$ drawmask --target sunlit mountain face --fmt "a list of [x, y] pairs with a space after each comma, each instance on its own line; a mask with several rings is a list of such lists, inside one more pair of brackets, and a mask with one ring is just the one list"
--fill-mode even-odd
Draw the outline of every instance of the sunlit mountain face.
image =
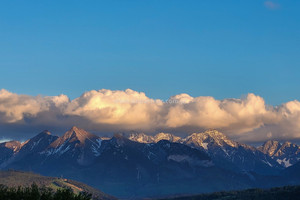
[[117, 134], [110, 138], [103, 138], [75, 126], [60, 137], [51, 135], [50, 131], [44, 131], [23, 143], [16, 141], [5, 142], [0, 144], [0, 162], [1, 169], [13, 169], [31, 171], [50, 176], [61, 176], [81, 181], [112, 195], [123, 198], [130, 198], [155, 197], [179, 194], [194, 194], [204, 192], [210, 192], [222, 190], [233, 190], [257, 187], [265, 188], [290, 184], [300, 183], [300, 178], [293, 175], [298, 171], [294, 169], [299, 165], [299, 146], [288, 142], [282, 143], [275, 141], [267, 141], [260, 147], [255, 147], [234, 141], [219, 131], [212, 129], [198, 133], [194, 133], [186, 137], [179, 137], [169, 133], [159, 133], [153, 136], [142, 133], [133, 133], [128, 135]]

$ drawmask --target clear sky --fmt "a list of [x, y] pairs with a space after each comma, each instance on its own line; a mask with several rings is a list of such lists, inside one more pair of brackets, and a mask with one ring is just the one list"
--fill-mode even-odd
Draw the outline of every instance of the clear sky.
[[192, 96], [212, 96], [218, 99], [229, 98], [238, 98], [242, 95], [252, 93], [262, 96], [268, 104], [276, 105], [295, 99], [300, 99], [300, 0], [275, 0], [271, 1], [255, 0], [232, 1], [228, 0], [194, 0], [140, 0], [100, 1], [96, 0], [44, 1], [17, 1], [11, 0], [0, 2], [0, 88], [20, 94], [39, 95], [57, 95], [63, 93], [73, 99], [79, 96], [85, 91], [102, 89], [123, 90], [129, 88], [146, 93], [151, 98], [165, 99], [180, 93], [187, 93]]

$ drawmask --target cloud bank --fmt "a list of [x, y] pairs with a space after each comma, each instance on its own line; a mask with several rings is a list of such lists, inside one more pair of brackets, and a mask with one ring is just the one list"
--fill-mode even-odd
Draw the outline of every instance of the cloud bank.
[[[85, 129], [101, 133], [109, 132], [130, 131], [134, 130], [150, 133], [161, 131], [180, 133], [182, 135], [189, 134], [193, 132], [199, 132], [205, 129], [214, 128], [222, 131], [228, 135], [239, 140], [248, 142], [263, 141], [267, 139], [276, 139], [291, 140], [300, 138], [300, 102], [296, 100], [288, 102], [276, 107], [267, 105], [262, 97], [256, 95], [251, 93], [240, 99], [230, 99], [218, 100], [212, 97], [192, 97], [187, 94], [181, 94], [171, 97], [166, 101], [148, 98], [143, 92], [139, 92], [128, 89], [124, 91], [115, 91], [103, 89], [96, 91], [94, 90], [86, 92], [74, 100], [70, 100], [66, 95], [52, 96], [33, 96], [16, 94], [3, 89], [0, 92], [0, 129], [4, 130], [6, 127], [18, 127], [38, 131], [37, 128], [45, 127], [50, 129], [54, 127], [66, 129], [74, 125], [79, 126]], [[4, 133], [0, 132], [1, 137], [10, 137], [9, 133]]]

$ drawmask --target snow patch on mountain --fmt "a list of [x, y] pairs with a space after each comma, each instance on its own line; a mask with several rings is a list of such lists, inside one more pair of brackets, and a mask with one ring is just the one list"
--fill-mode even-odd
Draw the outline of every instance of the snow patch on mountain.
[[96, 143], [92, 143], [94, 144], [91, 146], [91, 148], [95, 156], [97, 157], [101, 155], [100, 148], [102, 143], [102, 139], [98, 138], [97, 140], [96, 138]]
[[56, 154], [61, 155], [68, 151], [70, 149], [70, 145], [67, 146], [67, 144], [69, 141], [70, 140], [66, 140], [62, 145], [56, 146], [56, 148], [51, 148], [47, 150], [40, 153], [40, 154], [44, 154], [48, 156]]
[[206, 150], [208, 150], [208, 143], [202, 143], [202, 147]]
[[37, 142], [33, 142], [32, 147], [31, 145], [31, 149], [32, 151], [34, 147], [38, 145], [43, 138], [40, 138]]
[[280, 164], [285, 166], [286, 168], [292, 166], [291, 162], [290, 164], [290, 159], [283, 158], [285, 159], [277, 159], [276, 161]]
[[147, 135], [143, 133], [136, 133], [130, 134], [129, 138], [127, 139], [141, 143], [156, 143], [162, 140], [166, 140], [172, 142], [178, 142], [182, 139], [179, 137], [169, 133], [165, 133], [161, 132], [153, 136]]
[[287, 142], [281, 143], [278, 141], [273, 141], [271, 140], [266, 142], [261, 146], [257, 149], [264, 153], [269, 155], [281, 165], [286, 168], [296, 163], [300, 160], [300, 146], [295, 144], [290, 143], [292, 142]]

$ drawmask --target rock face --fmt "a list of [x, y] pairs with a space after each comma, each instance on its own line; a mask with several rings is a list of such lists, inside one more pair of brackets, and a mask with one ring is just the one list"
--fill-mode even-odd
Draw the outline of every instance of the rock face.
[[9, 161], [13, 156], [15, 153], [19, 151], [21, 147], [21, 143], [17, 141], [12, 141], [8, 142], [0, 143], [0, 168], [3, 168]]
[[[175, 142], [181, 143], [201, 150], [206, 152], [212, 159], [214, 163], [226, 169], [232, 170], [245, 171], [253, 171], [260, 174], [275, 174], [279, 172], [283, 167], [268, 155], [251, 146], [233, 141], [219, 131], [211, 129], [206, 131], [202, 133], [194, 133], [189, 136], [185, 138], [181, 138], [168, 134], [164, 137], [160, 137], [160, 138]], [[153, 136], [148, 136], [144, 134], [139, 135], [137, 134], [133, 136], [130, 136], [129, 139], [140, 142], [149, 143], [154, 143], [159, 141], [159, 137]]]
[[167, 140], [171, 142], [177, 142], [181, 140], [181, 138], [172, 134], [168, 133], [159, 133], [153, 136], [150, 136], [143, 133], [133, 133], [135, 134], [131, 134], [129, 137], [130, 140], [142, 143], [156, 143], [160, 141], [161, 140]]
[[[209, 130], [202, 133], [195, 133], [185, 138], [181, 138], [172, 134], [160, 133], [154, 136], [149, 136], [145, 134], [133, 134], [127, 137], [117, 134], [110, 138], [102, 138], [77, 127], [73, 127], [60, 137], [51, 135], [48, 131], [44, 131], [36, 136], [21, 144], [15, 141], [0, 144], [0, 168], [7, 169], [27, 170], [50, 176], [60, 176], [81, 181], [100, 189], [105, 192], [121, 198], [134, 198], [153, 197], [178, 194], [186, 194], [224, 190], [233, 190], [254, 187], [267, 187], [283, 185], [289, 183], [287, 179], [277, 176], [279, 170], [284, 168], [271, 156], [278, 155], [286, 155], [287, 149], [293, 148], [292, 143], [275, 147], [271, 144], [259, 150], [253, 147], [233, 141], [221, 133], [215, 130]], [[269, 175], [272, 175], [272, 181], [269, 181]], [[273, 154], [271, 149], [275, 149]]]
[[81, 165], [87, 165], [90, 163], [92, 163], [99, 153], [98, 151], [101, 145], [102, 140], [97, 136], [90, 133], [82, 129], [75, 127], [73, 127], [62, 136], [58, 138], [54, 141], [45, 149], [39, 154], [43, 154], [52, 159], [60, 158], [62, 157], [69, 162], [76, 162]]
[[270, 141], [272, 140], [265, 142], [261, 147], [257, 148], [264, 153], [269, 155], [281, 165], [284, 167], [289, 167], [297, 163], [300, 159], [300, 146], [297, 145], [290, 142], [285, 142], [282, 144], [278, 141]]
[[280, 142], [271, 140], [270, 140], [266, 142], [261, 146], [257, 148], [264, 153], [270, 155], [268, 156], [272, 156], [280, 149], [281, 145]]

